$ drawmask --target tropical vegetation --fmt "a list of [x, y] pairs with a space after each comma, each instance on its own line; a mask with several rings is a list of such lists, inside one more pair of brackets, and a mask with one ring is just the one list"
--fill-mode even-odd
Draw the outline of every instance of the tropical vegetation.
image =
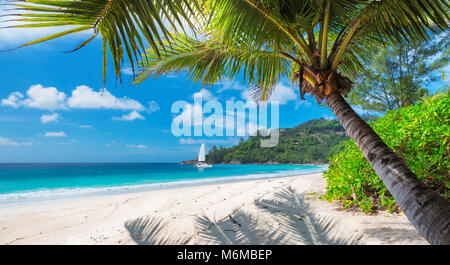
[[[389, 147], [393, 149], [416, 175], [422, 181], [435, 192], [450, 201], [450, 133], [449, 129], [450, 119], [450, 95], [446, 93], [428, 97], [417, 105], [403, 108], [393, 111], [389, 111], [387, 115], [375, 121], [371, 124], [375, 131]], [[394, 199], [384, 184], [376, 174], [352, 139], [345, 142], [345, 150], [331, 157], [328, 170], [323, 173], [327, 181], [327, 191], [324, 198], [328, 200], [340, 200], [345, 208], [356, 206], [366, 213], [385, 209], [391, 212], [396, 212], [400, 210]]]
[[445, 67], [450, 62], [450, 34], [446, 33], [435, 37], [431, 42], [418, 45], [397, 46], [381, 48], [371, 59], [369, 64], [367, 64], [355, 78], [355, 87], [349, 95], [350, 103], [361, 106], [363, 109], [374, 111], [385, 114], [388, 111], [416, 104], [424, 96], [428, 94], [427, 87], [440, 78], [439, 74], [436, 70]]
[[[242, 74], [245, 83], [254, 88], [252, 93], [255, 99], [266, 101], [277, 83], [283, 78], [288, 78], [300, 88], [301, 99], [307, 93], [314, 95], [318, 102], [325, 101], [388, 189], [410, 221], [431, 244], [450, 244], [450, 203], [425, 186], [407, 166], [357, 114], [343, 98], [353, 87], [350, 76], [359, 72], [365, 60], [381, 46], [393, 43], [400, 45], [412, 44], [430, 40], [430, 33], [449, 32], [449, 5], [447, 0], [399, 0], [393, 1], [351, 0], [138, 0], [27, 0], [18, 4], [19, 22], [31, 23], [20, 27], [74, 26], [75, 28], [23, 45], [28, 45], [80, 31], [93, 30], [92, 36], [76, 48], [80, 48], [100, 34], [103, 41], [105, 70], [108, 48], [113, 59], [116, 74], [120, 78], [120, 69], [125, 53], [134, 70], [136, 59], [139, 67], [137, 82], [169, 72], [187, 71], [191, 79], [207, 86], [225, 78], [235, 78]], [[186, 34], [182, 29], [193, 28], [195, 35]], [[151, 46], [142, 54], [145, 45], [143, 39]]]

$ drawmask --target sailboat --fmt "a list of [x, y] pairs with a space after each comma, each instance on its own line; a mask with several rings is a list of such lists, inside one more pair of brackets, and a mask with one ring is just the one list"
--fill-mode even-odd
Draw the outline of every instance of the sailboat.
[[205, 156], [206, 152], [205, 148], [205, 144], [202, 144], [200, 148], [199, 154], [198, 157], [198, 161], [196, 165], [195, 163], [195, 167], [200, 168], [210, 168], [213, 166], [211, 165], [210, 165], [205, 162]]

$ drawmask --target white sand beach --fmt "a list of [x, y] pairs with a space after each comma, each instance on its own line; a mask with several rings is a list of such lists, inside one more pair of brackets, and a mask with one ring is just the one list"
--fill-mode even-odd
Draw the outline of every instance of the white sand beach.
[[403, 214], [393, 215], [382, 212], [375, 215], [367, 215], [357, 212], [344, 210], [327, 202], [319, 200], [318, 196], [324, 193], [326, 182], [319, 173], [289, 177], [207, 185], [115, 195], [102, 196], [0, 208], [0, 244], [428, 244], [418, 233]]

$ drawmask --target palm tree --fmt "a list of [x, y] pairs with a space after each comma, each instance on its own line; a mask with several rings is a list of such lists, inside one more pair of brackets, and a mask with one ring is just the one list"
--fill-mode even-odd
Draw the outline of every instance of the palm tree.
[[[306, 92], [314, 95], [318, 102], [325, 101], [375, 170], [412, 224], [431, 244], [450, 244], [450, 203], [426, 187], [408, 168], [405, 164], [355, 112], [343, 98], [352, 88], [352, 82], [348, 77], [359, 71], [368, 56], [381, 45], [395, 44], [400, 45], [413, 44], [419, 41], [428, 41], [431, 33], [448, 32], [449, 4], [444, 0], [233, 0], [57, 0], [26, 0], [29, 4], [17, 4], [19, 9], [34, 12], [18, 12], [22, 18], [16, 20], [32, 24], [17, 26], [26, 27], [71, 25], [75, 28], [21, 46], [25, 46], [87, 29], [94, 30], [94, 35], [75, 49], [82, 48], [100, 32], [104, 45], [104, 75], [105, 73], [108, 46], [114, 61], [116, 74], [120, 79], [120, 68], [125, 50], [134, 70], [135, 61], [139, 67], [136, 83], [169, 72], [187, 70], [192, 80], [211, 85], [224, 78], [233, 78], [243, 73], [245, 82], [253, 87], [252, 94], [257, 99], [263, 101], [268, 100], [275, 85], [283, 77], [289, 78], [299, 87], [302, 100]], [[189, 27], [195, 29], [195, 37], [190, 36], [182, 30]], [[144, 53], [143, 38], [151, 45]]]

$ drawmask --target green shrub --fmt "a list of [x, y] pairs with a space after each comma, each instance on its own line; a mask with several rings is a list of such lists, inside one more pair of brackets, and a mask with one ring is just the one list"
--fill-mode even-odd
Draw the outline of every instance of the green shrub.
[[[449, 191], [450, 187], [449, 179], [450, 169], [449, 157], [450, 149], [450, 98], [448, 94], [439, 94], [435, 96], [427, 98], [422, 102], [416, 105], [389, 112], [383, 117], [372, 123], [372, 127], [388, 146], [394, 150], [406, 163], [411, 170], [428, 186], [448, 200], [450, 195]], [[327, 191], [323, 198], [330, 201], [340, 200], [345, 208], [357, 206], [366, 213], [378, 210], [387, 210], [392, 213], [399, 210], [394, 200], [379, 177], [375, 173], [352, 139], [345, 143], [344, 151], [330, 157], [330, 164], [328, 170], [324, 172], [324, 176], [327, 180]]]

